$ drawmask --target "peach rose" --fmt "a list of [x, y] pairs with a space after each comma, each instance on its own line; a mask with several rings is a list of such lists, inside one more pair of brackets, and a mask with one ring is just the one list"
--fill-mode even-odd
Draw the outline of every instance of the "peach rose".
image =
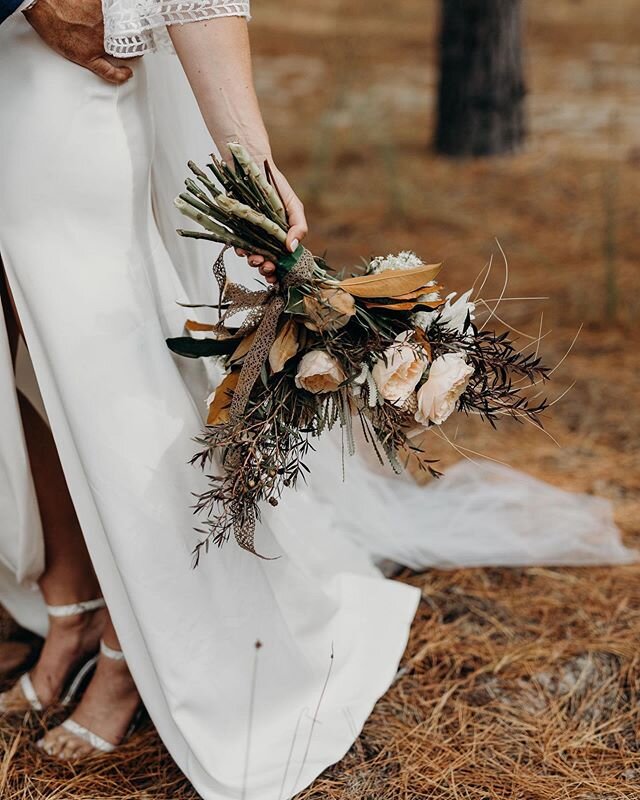
[[438, 357], [432, 363], [427, 380], [420, 388], [417, 394], [418, 409], [415, 414], [415, 420], [425, 426], [431, 422], [437, 425], [442, 424], [454, 410], [460, 397], [467, 387], [469, 379], [475, 369], [467, 363], [461, 354], [450, 353]]
[[385, 358], [378, 359], [374, 364], [371, 371], [378, 391], [383, 398], [395, 405], [403, 405], [414, 391], [423, 374], [428, 362], [425, 355], [421, 355], [420, 350], [408, 343], [409, 334], [400, 334], [397, 338], [395, 343], [385, 351]]
[[323, 350], [312, 350], [304, 355], [300, 361], [295, 379], [296, 386], [316, 394], [334, 391], [345, 381], [346, 377], [338, 361]]

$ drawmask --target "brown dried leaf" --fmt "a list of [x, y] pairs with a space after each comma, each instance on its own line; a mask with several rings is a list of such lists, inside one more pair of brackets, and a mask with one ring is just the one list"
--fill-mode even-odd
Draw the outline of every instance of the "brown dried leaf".
[[185, 328], [190, 331], [215, 331], [217, 328], [217, 326], [212, 324], [198, 322], [198, 321], [188, 319], [185, 324]]
[[394, 299], [401, 300], [407, 300], [416, 299], [423, 295], [441, 292], [445, 287], [439, 284], [433, 285], [426, 285], [411, 292], [401, 295], [394, 296]]
[[382, 308], [390, 310], [397, 310], [410, 311], [421, 308], [423, 309], [427, 308], [432, 310], [438, 308], [445, 302], [444, 300], [430, 301], [423, 301], [416, 300], [412, 301], [395, 303], [388, 303], [364, 301], [363, 305], [368, 308]]
[[414, 331], [416, 341], [421, 345], [426, 352], [428, 357], [428, 361], [432, 361], [432, 349], [430, 344], [423, 329], [416, 327]]
[[339, 282], [339, 287], [357, 297], [368, 298], [397, 297], [417, 290], [436, 277], [440, 270], [441, 264], [425, 265], [405, 270], [387, 270], [377, 274], [349, 278]]
[[240, 371], [234, 370], [228, 374], [217, 388], [213, 400], [209, 406], [209, 410], [206, 425], [216, 425], [224, 423], [228, 421], [231, 402], [233, 394], [238, 382]]
[[303, 322], [308, 329], [317, 332], [324, 332], [335, 331], [345, 326], [354, 315], [356, 310], [354, 297], [349, 293], [335, 286], [320, 288], [316, 293], [304, 297], [303, 303], [306, 316]]
[[298, 333], [298, 326], [294, 320], [289, 319], [284, 324], [273, 343], [270, 349], [269, 356], [269, 362], [271, 369], [274, 374], [280, 372], [284, 367], [287, 361], [297, 353], [299, 348]]

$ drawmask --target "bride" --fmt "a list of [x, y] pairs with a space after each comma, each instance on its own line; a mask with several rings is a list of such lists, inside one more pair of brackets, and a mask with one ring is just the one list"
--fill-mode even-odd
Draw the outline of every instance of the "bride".
[[[215, 144], [224, 157], [229, 141], [242, 140], [258, 161], [269, 161], [293, 223], [287, 244], [294, 249], [307, 230], [302, 204], [274, 164], [253, 89], [247, 31], [248, 0], [103, 0], [106, 58], [101, 49], [101, 13], [99, 0], [38, 0], [0, 6], [0, 97], [0, 251], [4, 267], [0, 362], [0, 599], [17, 621], [46, 638], [37, 665], [0, 698], [3, 714], [79, 701], [66, 721], [50, 730], [37, 744], [52, 757], [65, 760], [111, 751], [127, 737], [143, 702], [170, 753], [203, 798], [289, 798], [344, 755], [396, 673], [419, 597], [417, 588], [384, 579], [374, 563], [385, 557], [418, 569], [430, 565], [624, 562], [634, 556], [622, 546], [606, 503], [570, 495], [500, 467], [455, 466], [442, 481], [423, 490], [352, 459], [342, 484], [335, 441], [327, 438], [315, 455], [311, 488], [291, 495], [258, 529], [260, 551], [279, 558], [262, 561], [230, 544], [190, 568], [190, 553], [197, 540], [189, 495], [204, 488], [205, 477], [188, 465], [214, 375], [173, 359], [162, 340], [181, 333], [185, 313], [177, 303], [211, 295], [211, 248], [177, 240], [171, 203], [188, 157], [203, 160]], [[13, 377], [19, 333], [25, 340], [43, 405]], [[272, 281], [273, 265], [251, 256], [250, 262]], [[248, 269], [236, 257], [234, 270]]]

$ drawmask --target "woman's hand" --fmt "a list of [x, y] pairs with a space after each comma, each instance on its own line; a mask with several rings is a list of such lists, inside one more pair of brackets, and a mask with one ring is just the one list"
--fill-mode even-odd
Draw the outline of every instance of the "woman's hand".
[[[290, 252], [294, 252], [308, 231], [304, 208], [302, 203], [283, 174], [271, 165], [271, 173], [276, 187], [282, 199], [290, 226], [285, 244]], [[253, 267], [257, 268], [270, 284], [275, 284], [277, 280], [276, 275], [276, 265], [263, 256], [255, 254], [249, 254], [244, 250], [236, 249], [236, 253], [241, 256], [247, 256], [248, 263]]]

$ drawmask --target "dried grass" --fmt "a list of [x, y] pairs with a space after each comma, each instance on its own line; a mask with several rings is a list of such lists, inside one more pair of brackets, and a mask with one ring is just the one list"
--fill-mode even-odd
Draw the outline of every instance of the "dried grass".
[[[639, 699], [640, 695], [640, 566], [611, 569], [482, 569], [438, 572], [402, 577], [421, 588], [423, 597], [399, 678], [389, 693], [379, 702], [364, 731], [348, 755], [299, 796], [305, 800], [396, 800], [414, 798], [488, 800], [631, 799], [640, 797]], [[5, 800], [125, 800], [190, 800], [196, 796], [169, 759], [149, 723], [118, 753], [77, 767], [60, 766], [41, 756], [31, 743], [53, 719], [29, 717], [22, 721], [1, 721], [0, 738], [4, 755], [0, 765], [0, 796]]]
[[639, 568], [576, 570], [463, 570], [451, 573], [432, 572], [410, 579], [423, 590], [423, 600], [414, 628], [403, 676], [377, 707], [352, 753], [300, 797], [394, 800], [401, 798], [532, 800], [628, 798], [640, 797], [640, 756], [637, 737], [640, 670], [637, 641], [640, 618]]

